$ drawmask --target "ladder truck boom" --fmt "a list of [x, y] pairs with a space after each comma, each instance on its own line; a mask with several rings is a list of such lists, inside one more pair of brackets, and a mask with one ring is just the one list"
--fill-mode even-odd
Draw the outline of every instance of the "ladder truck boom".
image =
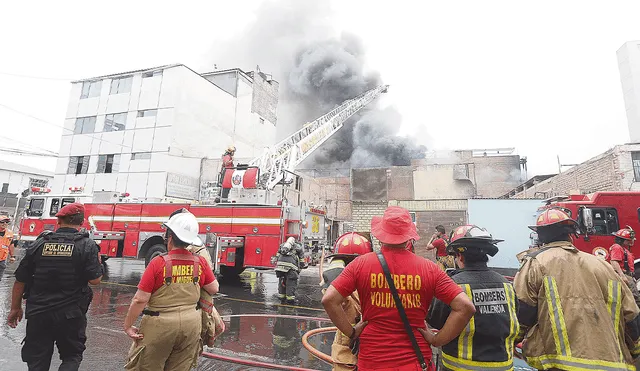
[[292, 172], [295, 168], [299, 164], [343, 126], [346, 121], [357, 112], [369, 104], [382, 94], [387, 92], [388, 85], [380, 85], [344, 102], [334, 109], [306, 125], [288, 137], [265, 151], [263, 155], [252, 160], [248, 165], [259, 167], [261, 174], [259, 181], [260, 187], [271, 190], [284, 179], [289, 177], [285, 172]]

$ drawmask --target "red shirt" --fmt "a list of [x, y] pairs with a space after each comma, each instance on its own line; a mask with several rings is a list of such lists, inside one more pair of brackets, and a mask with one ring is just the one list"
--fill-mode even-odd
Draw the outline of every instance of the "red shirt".
[[223, 156], [223, 161], [222, 159], [223, 164], [223, 168], [233, 168], [233, 160], [232, 156], [227, 154]]
[[[153, 293], [163, 285], [164, 281], [165, 262], [162, 256], [156, 256], [149, 264], [145, 270], [137, 288], [144, 292]], [[172, 260], [172, 270], [177, 273], [171, 275], [174, 283], [182, 277], [188, 278], [193, 276], [193, 260]], [[204, 257], [198, 256], [200, 260], [199, 279], [199, 283], [201, 287], [215, 281], [215, 277], [208, 263]], [[169, 251], [169, 255], [182, 254], [189, 253], [185, 250], [177, 249]]]
[[448, 255], [446, 251], [447, 244], [445, 240], [442, 238], [438, 238], [432, 242], [432, 244], [436, 249], [437, 247], [437, 256], [440, 257], [446, 256]]
[[627, 253], [627, 260], [629, 267], [630, 272], [634, 274], [634, 257], [632, 253], [627, 249], [618, 244], [615, 244], [610, 247], [609, 256], [610, 261], [617, 261], [619, 264], [622, 271], [626, 273], [624, 263], [624, 249]]
[[[375, 253], [368, 253], [357, 258], [345, 268], [339, 277], [331, 283], [344, 298], [357, 290], [362, 306], [363, 320], [370, 321], [360, 336], [360, 352], [358, 358], [358, 367], [375, 369], [400, 366], [417, 362], [416, 357], [389, 289], [381, 266]], [[416, 255], [405, 249], [395, 249], [383, 247], [383, 252], [409, 320], [413, 328], [424, 328], [429, 306], [434, 296], [448, 305], [463, 290], [432, 262]], [[426, 360], [431, 359], [431, 348], [418, 331], [413, 330]]]

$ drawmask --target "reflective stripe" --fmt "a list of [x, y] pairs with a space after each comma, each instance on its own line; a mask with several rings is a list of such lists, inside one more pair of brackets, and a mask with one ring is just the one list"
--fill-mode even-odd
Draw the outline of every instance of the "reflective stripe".
[[[475, 331], [475, 319], [473, 316], [465, 328], [464, 332], [459, 336], [458, 341], [458, 359], [471, 359], [472, 354], [473, 350], [473, 338]], [[470, 285], [464, 283], [461, 287], [469, 298], [473, 303], [473, 299], [471, 290]]]
[[546, 297], [547, 301], [550, 320], [557, 352], [563, 356], [571, 357], [571, 352], [568, 340], [568, 337], [564, 320], [564, 316], [555, 279], [553, 277], [547, 276], [544, 281]]
[[513, 356], [514, 346], [515, 337], [517, 336], [520, 327], [517, 318], [516, 305], [515, 292], [513, 286], [509, 283], [504, 283], [505, 292], [507, 297], [507, 304], [509, 312], [510, 324], [510, 332], [505, 341], [505, 349], [509, 360], [511, 360]]
[[514, 370], [513, 360], [511, 359], [507, 361], [499, 362], [485, 362], [475, 361], [460, 359], [455, 358], [445, 353], [442, 353], [443, 358], [442, 361], [444, 366], [453, 371], [480, 370], [507, 371]]
[[[615, 329], [616, 339], [617, 340], [619, 339], [620, 327], [620, 315], [621, 309], [620, 304], [621, 290], [620, 281], [609, 280], [608, 285], [608, 293], [607, 308], [613, 322], [613, 325]], [[621, 346], [618, 340], [617, 343], [620, 357], [620, 361], [624, 362], [624, 357]]]
[[636, 342], [634, 346], [631, 350], [631, 354], [632, 354], [634, 358], [640, 355], [640, 340], [637, 342]]
[[297, 270], [298, 268], [298, 266], [292, 263], [286, 262], [279, 262], [281, 261], [277, 262], [277, 266], [280, 267], [292, 268]]
[[634, 371], [636, 370], [635, 366], [621, 362], [615, 362], [592, 360], [556, 355], [544, 355], [546, 356], [534, 357], [527, 357], [527, 363], [531, 366], [538, 369], [548, 369], [554, 367], [572, 371], [587, 370], [610, 371], [619, 371], [623, 370]]

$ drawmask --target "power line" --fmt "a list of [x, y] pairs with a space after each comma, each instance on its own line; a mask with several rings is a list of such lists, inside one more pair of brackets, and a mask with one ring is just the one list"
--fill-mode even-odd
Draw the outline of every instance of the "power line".
[[26, 78], [43, 80], [64, 81], [71, 81], [74, 79], [63, 78], [47, 77], [18, 74], [5, 72], [0, 72], [0, 75], [12, 76], [13, 77]]
[[[1, 107], [19, 114], [33, 119], [54, 127], [61, 128], [70, 132], [74, 134], [74, 130], [66, 128], [62, 125], [55, 124], [24, 112], [18, 110], [1, 103], [0, 102], [0, 107]], [[100, 138], [94, 136], [90, 134], [85, 134], [94, 139], [103, 142], [108, 143], [122, 147], [132, 149], [132, 147], [118, 143], [113, 142]]]
[[0, 139], [4, 139], [12, 143], [13, 144], [17, 144], [25, 146], [28, 146], [42, 151], [45, 153], [53, 154], [57, 155], [57, 153], [53, 151], [27, 143], [19, 141], [15, 139], [0, 135]]
[[41, 153], [37, 152], [27, 151], [16, 149], [14, 149], [0, 148], [0, 152], [12, 153], [13, 154], [31, 156], [46, 157], [50, 157], [57, 158], [58, 154], [57, 153], [53, 154]]

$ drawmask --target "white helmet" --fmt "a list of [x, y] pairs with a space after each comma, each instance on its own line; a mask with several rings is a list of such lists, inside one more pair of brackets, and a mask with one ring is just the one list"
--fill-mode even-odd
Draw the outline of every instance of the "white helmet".
[[171, 217], [167, 223], [164, 223], [164, 226], [172, 231], [178, 238], [180, 240], [191, 245], [198, 246], [202, 246], [203, 244], [202, 240], [198, 237], [199, 227], [198, 222], [194, 215], [189, 212], [182, 212]]

